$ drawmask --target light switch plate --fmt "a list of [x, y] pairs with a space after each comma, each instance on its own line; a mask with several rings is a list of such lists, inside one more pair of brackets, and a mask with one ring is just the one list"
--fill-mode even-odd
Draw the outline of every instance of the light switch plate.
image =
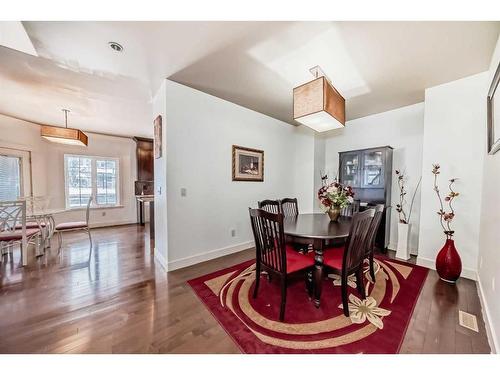
[[186, 188], [181, 188], [181, 195], [182, 197], [186, 197], [187, 196], [187, 192]]

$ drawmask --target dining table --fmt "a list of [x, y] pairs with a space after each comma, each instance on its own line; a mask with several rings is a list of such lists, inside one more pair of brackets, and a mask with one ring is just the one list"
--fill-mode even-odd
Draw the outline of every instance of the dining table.
[[322, 288], [322, 281], [324, 276], [323, 269], [323, 253], [326, 247], [343, 242], [348, 237], [351, 225], [352, 218], [347, 216], [340, 216], [337, 221], [331, 221], [328, 215], [321, 213], [313, 213], [311, 214], [299, 214], [295, 216], [284, 218], [284, 233], [288, 242], [307, 245], [312, 245], [315, 255], [315, 262], [312, 274], [314, 286], [313, 295], [313, 301], [316, 307], [320, 308], [320, 300]]

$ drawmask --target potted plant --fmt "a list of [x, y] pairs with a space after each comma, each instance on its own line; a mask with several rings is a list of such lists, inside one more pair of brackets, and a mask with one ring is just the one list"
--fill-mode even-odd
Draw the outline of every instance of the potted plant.
[[354, 193], [351, 186], [345, 186], [335, 180], [334, 182], [330, 183], [324, 182], [324, 185], [319, 189], [318, 193], [318, 197], [324, 210], [329, 216], [331, 221], [337, 221], [340, 215], [342, 209], [346, 207], [353, 202]]
[[410, 254], [409, 241], [411, 229], [411, 225], [410, 221], [415, 197], [421, 181], [421, 177], [415, 189], [411, 201], [410, 207], [407, 215], [405, 207], [407, 203], [405, 198], [407, 193], [406, 191], [405, 184], [407, 179], [405, 173], [395, 169], [395, 173], [397, 176], [397, 180], [399, 192], [399, 203], [395, 205], [399, 216], [398, 231], [398, 238], [396, 256], [397, 258], [407, 260], [410, 258]]
[[436, 258], [436, 270], [440, 278], [446, 282], [455, 283], [460, 276], [462, 267], [460, 256], [455, 247], [453, 238], [454, 232], [451, 227], [451, 223], [455, 216], [455, 212], [452, 202], [460, 194], [453, 190], [453, 185], [457, 179], [453, 178], [449, 180], [449, 192], [445, 197], [443, 202], [437, 182], [438, 175], [440, 174], [440, 164], [433, 164], [432, 172], [434, 175], [434, 190], [436, 193], [441, 207], [437, 213], [440, 219], [440, 223], [446, 236], [446, 240], [445, 244], [439, 252]]

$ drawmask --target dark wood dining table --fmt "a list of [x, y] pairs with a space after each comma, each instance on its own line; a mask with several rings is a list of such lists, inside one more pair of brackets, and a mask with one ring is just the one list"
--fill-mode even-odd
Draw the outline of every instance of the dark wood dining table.
[[351, 217], [343, 216], [339, 217], [338, 222], [332, 222], [327, 214], [321, 213], [316, 214], [300, 214], [294, 217], [286, 217], [284, 220], [284, 232], [288, 241], [300, 244], [312, 244], [315, 254], [315, 264], [313, 272], [314, 289], [313, 296], [313, 300], [316, 307], [320, 307], [320, 300], [322, 287], [323, 273], [323, 252], [326, 246], [347, 238], [351, 225]]

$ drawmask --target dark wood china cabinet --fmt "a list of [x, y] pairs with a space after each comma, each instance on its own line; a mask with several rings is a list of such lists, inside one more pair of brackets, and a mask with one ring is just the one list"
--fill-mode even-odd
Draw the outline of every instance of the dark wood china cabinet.
[[384, 215], [382, 219], [376, 241], [377, 248], [385, 250], [389, 244], [390, 232], [391, 197], [392, 175], [392, 166], [393, 148], [389, 146], [379, 147], [349, 151], [339, 152], [339, 179], [341, 183], [349, 185], [353, 188], [355, 195], [355, 199], [360, 201], [360, 209], [362, 210], [380, 203], [385, 205]]

